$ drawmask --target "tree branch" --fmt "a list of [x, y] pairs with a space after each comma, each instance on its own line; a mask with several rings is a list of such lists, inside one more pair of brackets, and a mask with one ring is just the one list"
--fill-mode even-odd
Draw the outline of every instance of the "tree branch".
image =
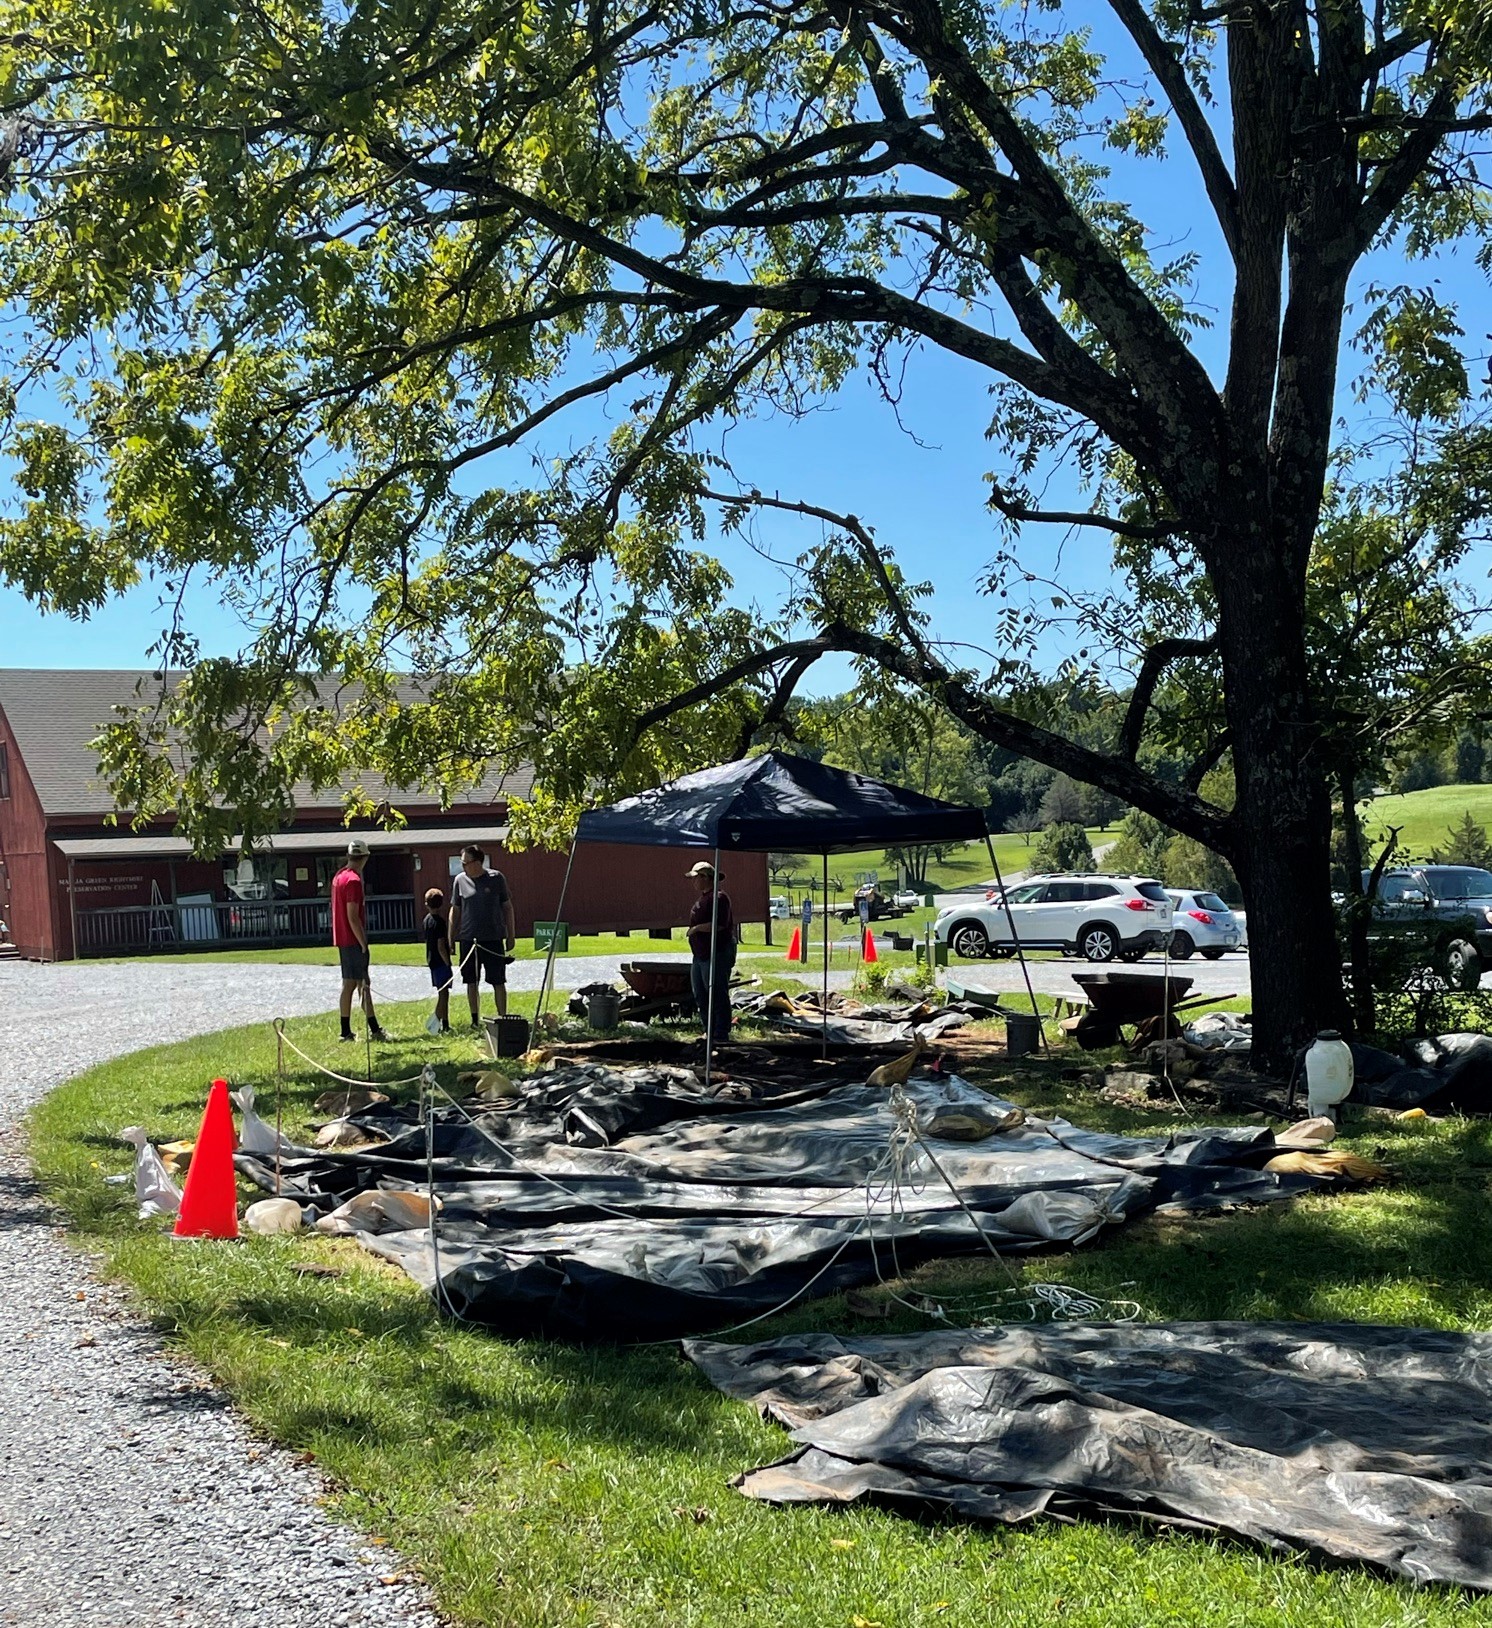
[[1230, 748], [1231, 738], [1227, 730], [1222, 730], [1188, 768], [1181, 782], [1190, 791], [1198, 791], [1203, 780], [1217, 765]]
[[1359, 210], [1353, 233], [1354, 250], [1359, 256], [1367, 250], [1424, 170], [1444, 134], [1443, 123], [1454, 107], [1454, 93], [1443, 85], [1431, 99], [1424, 118], [1410, 131], [1394, 157], [1380, 169]]
[[648, 730], [681, 712], [714, 698], [743, 680], [770, 669], [787, 660], [812, 662], [840, 648], [827, 633], [816, 638], [783, 643], [754, 653], [737, 661], [710, 678], [647, 710], [636, 719], [625, 757], [637, 744]]
[[996, 484], [992, 484], [990, 501], [993, 507], [1006, 518], [1018, 522], [1032, 522], [1094, 527], [1119, 535], [1145, 541], [1152, 541], [1175, 535], [1179, 528], [1175, 526], [1139, 525], [1110, 516], [1089, 511], [1047, 511], [1030, 508], [1006, 496]]
[[839, 648], [867, 658], [937, 700], [980, 737], [1067, 774], [1084, 783], [1099, 786], [1131, 804], [1146, 810], [1164, 823], [1227, 856], [1232, 843], [1225, 813], [1189, 791], [1169, 785], [1122, 758], [1093, 751], [1002, 709], [976, 684], [881, 636], [859, 629], [840, 627], [825, 632]]
[[1108, 0], [1112, 8], [1131, 35], [1170, 102], [1195, 157], [1229, 251], [1237, 259], [1239, 251], [1238, 192], [1225, 163], [1212, 130], [1174, 49], [1162, 36], [1139, 0]]
[[782, 722], [799, 683], [819, 658], [819, 654], [815, 652], [798, 657], [780, 678], [774, 694], [758, 719], [746, 723], [738, 740], [736, 754], [739, 758], [745, 756], [755, 738], [761, 735], [764, 730], [775, 727]]
[[1145, 651], [1119, 735], [1119, 750], [1130, 763], [1135, 760], [1143, 731], [1144, 722], [1160, 679], [1165, 669], [1175, 661], [1189, 657], [1198, 657], [1213, 653], [1217, 648], [1217, 639], [1215, 634], [1205, 640], [1174, 638], [1160, 640]]

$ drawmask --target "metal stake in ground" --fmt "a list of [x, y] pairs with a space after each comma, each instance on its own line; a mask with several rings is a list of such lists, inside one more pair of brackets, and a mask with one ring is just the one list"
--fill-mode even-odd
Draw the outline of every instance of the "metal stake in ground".
[[535, 1024], [536, 1029], [546, 1010], [550, 978], [556, 953], [559, 926], [563, 918], [564, 906], [578, 843], [578, 837], [572, 841], [553, 922], [543, 978], [536, 1007]]
[[719, 848], [717, 843], [713, 853], [712, 893], [709, 968], [707, 982], [707, 1006], [705, 1032], [705, 1088], [709, 1087], [711, 1079], [714, 1011], [715, 1001], [718, 913], [720, 883]]
[[822, 962], [821, 1029], [821, 1058], [827, 1060], [827, 1019], [829, 980], [829, 965], [828, 850], [823, 853], [823, 901], [821, 929], [823, 939]]
[[1011, 935], [1022, 970], [1033, 1014], [1037, 1021], [1042, 1047], [1049, 1050], [1022, 943], [1016, 927], [992, 840], [986, 830], [986, 844], [995, 874], [995, 879]]

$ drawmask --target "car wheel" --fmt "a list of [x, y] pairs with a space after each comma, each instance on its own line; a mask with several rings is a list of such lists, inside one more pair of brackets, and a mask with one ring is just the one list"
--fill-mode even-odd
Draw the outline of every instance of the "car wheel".
[[1172, 935], [1169, 947], [1169, 955], [1172, 960], [1185, 960], [1190, 958], [1195, 951], [1196, 947], [1192, 938], [1185, 932], [1177, 931]]
[[1225, 953], [1223, 949], [1205, 949], [1200, 952], [1203, 959], [1210, 961], [1216, 961], [1221, 959]]
[[1112, 928], [1102, 924], [1095, 924], [1084, 928], [1079, 936], [1078, 945], [1082, 957], [1093, 962], [1106, 962], [1114, 959], [1118, 950], [1118, 938]]
[[949, 944], [954, 953], [968, 959], [985, 958], [989, 952], [989, 939], [984, 929], [978, 923], [967, 922], [958, 924], [950, 933]]
[[1476, 990], [1480, 984], [1482, 969], [1480, 957], [1474, 945], [1464, 940], [1453, 940], [1446, 946], [1442, 956], [1442, 968], [1449, 984], [1457, 991], [1468, 992]]

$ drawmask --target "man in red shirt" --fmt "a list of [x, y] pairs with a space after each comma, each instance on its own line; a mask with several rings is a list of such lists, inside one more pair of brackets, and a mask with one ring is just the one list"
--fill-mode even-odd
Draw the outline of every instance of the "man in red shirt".
[[347, 1043], [354, 1040], [350, 1019], [354, 994], [360, 992], [370, 1036], [381, 1041], [387, 1038], [378, 1023], [371, 996], [369, 944], [366, 925], [363, 873], [370, 852], [365, 840], [354, 838], [348, 843], [346, 863], [333, 879], [331, 890], [331, 924], [333, 945], [338, 948], [342, 977], [340, 1002], [341, 1040]]

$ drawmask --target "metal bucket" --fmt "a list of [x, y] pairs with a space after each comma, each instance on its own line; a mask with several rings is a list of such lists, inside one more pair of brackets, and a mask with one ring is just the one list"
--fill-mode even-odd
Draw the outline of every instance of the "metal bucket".
[[1010, 1013], [1006, 1015], [1007, 1038], [1007, 1055], [1014, 1058], [1033, 1053], [1040, 1047], [1042, 1039], [1042, 1026], [1039, 1018], [1031, 1014]]
[[590, 1027], [597, 1030], [610, 1030], [616, 1028], [620, 1019], [620, 998], [614, 990], [593, 992], [587, 999], [587, 1020]]

